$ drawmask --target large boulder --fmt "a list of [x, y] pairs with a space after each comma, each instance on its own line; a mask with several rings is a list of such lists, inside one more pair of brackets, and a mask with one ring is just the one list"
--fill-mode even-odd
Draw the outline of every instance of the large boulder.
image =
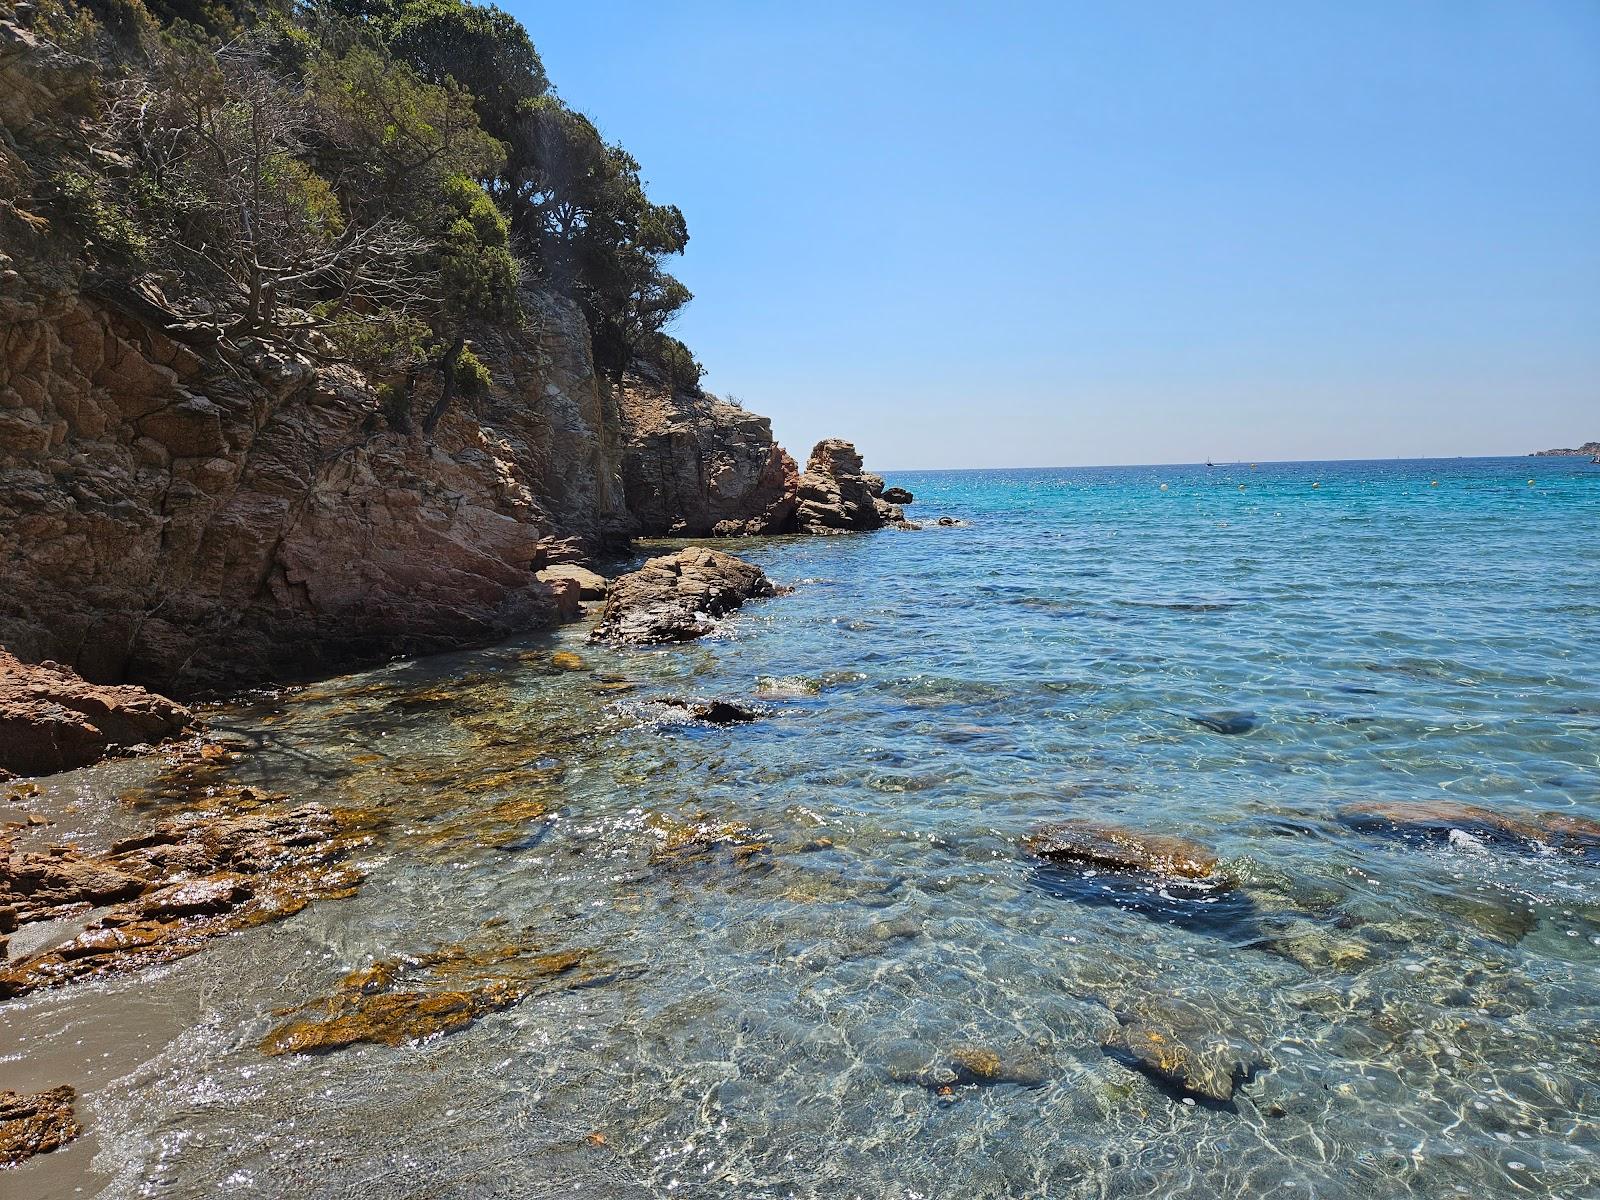
[[26, 664], [0, 649], [0, 774], [40, 775], [90, 765], [121, 748], [161, 742], [182, 733], [193, 721], [188, 709], [137, 686], [101, 686], [88, 683], [71, 670], [54, 663]]
[[641, 569], [614, 580], [610, 586], [601, 619], [591, 639], [622, 644], [685, 641], [705, 635], [715, 628], [713, 618], [741, 606], [747, 599], [772, 596], [779, 593], [761, 569], [734, 556], [704, 547], [690, 547], [647, 561]]
[[908, 524], [900, 507], [881, 498], [885, 486], [881, 477], [865, 472], [861, 456], [850, 442], [839, 439], [825, 439], [815, 445], [799, 483], [794, 527], [797, 532], [824, 535], [876, 529], [886, 525], [903, 526]]

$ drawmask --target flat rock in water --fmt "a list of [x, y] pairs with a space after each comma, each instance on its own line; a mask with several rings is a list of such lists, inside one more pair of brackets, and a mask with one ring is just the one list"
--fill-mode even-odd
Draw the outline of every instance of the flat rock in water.
[[684, 710], [696, 719], [714, 724], [727, 724], [752, 722], [760, 719], [763, 714], [754, 709], [728, 701], [718, 699], [698, 700], [675, 697], [658, 698], [657, 703]]
[[647, 561], [641, 569], [612, 581], [598, 627], [590, 634], [593, 640], [624, 644], [657, 643], [689, 640], [703, 636], [715, 628], [713, 618], [738, 608], [748, 599], [776, 596], [779, 592], [761, 569], [734, 556], [704, 547], [690, 547]]

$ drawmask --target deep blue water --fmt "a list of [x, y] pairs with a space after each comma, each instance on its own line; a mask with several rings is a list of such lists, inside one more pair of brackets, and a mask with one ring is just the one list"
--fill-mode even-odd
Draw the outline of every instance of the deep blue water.
[[[1358, 803], [1456, 801], [1530, 818], [1600, 818], [1600, 472], [1573, 458], [897, 473], [917, 519], [958, 516], [959, 527], [731, 545], [795, 593], [748, 607], [709, 641], [660, 649], [602, 650], [583, 643], [584, 629], [370, 672], [218, 715], [262, 744], [243, 776], [306, 799], [382, 806], [397, 822], [365, 890], [146, 977], [38, 997], [0, 1015], [30, 1023], [15, 1068], [76, 1041], [114, 1065], [82, 1064], [102, 1181], [113, 1195], [903, 1197], [1600, 1197], [1600, 861], [1475, 830], [1407, 840], [1348, 819]], [[264, 1059], [255, 1047], [280, 1007], [301, 1002], [377, 956], [423, 952], [501, 920], [598, 953], [616, 972], [603, 986], [551, 993], [422, 1046], [359, 1046], [322, 1059]], [[1197, 897], [1141, 880], [1040, 867], [1021, 840], [1044, 822], [1084, 818], [1203, 843], [1241, 886]], [[1188, 1103], [1105, 1044], [1130, 1020], [1177, 1030], [1197, 1053], [1240, 1065], [1232, 1101]], [[662, 862], [663, 821], [742, 826], [771, 849], [756, 861], [721, 853]], [[731, 728], [694, 724], [648, 701], [669, 693], [758, 701], [765, 719]], [[493, 838], [492, 806], [531, 795], [548, 801], [554, 820]], [[950, 1074], [951, 1052], [994, 1051], [1012, 1077], [986, 1086]], [[87, 807], [130, 781], [127, 767], [66, 778]], [[436, 687], [460, 697], [456, 709], [396, 706], [396, 696]], [[554, 669], [554, 649], [581, 654], [582, 670]]]

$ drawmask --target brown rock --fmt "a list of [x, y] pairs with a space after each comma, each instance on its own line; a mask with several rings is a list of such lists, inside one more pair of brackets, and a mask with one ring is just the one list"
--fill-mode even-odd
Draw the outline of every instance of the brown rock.
[[620, 394], [621, 410], [629, 435], [623, 458], [623, 476], [628, 506], [644, 535], [737, 536], [780, 532], [788, 528], [795, 508], [798, 473], [793, 459], [773, 441], [770, 420], [714, 396], [674, 391], [662, 381], [631, 377]]
[[619, 644], [682, 641], [702, 636], [716, 628], [712, 619], [739, 607], [748, 599], [779, 594], [760, 568], [725, 553], [703, 547], [691, 547], [647, 561], [640, 570], [613, 580], [599, 624], [590, 637]]
[[914, 495], [906, 489], [898, 487], [889, 487], [882, 492], [881, 499], [890, 504], [903, 506], [914, 502]]
[[1390, 833], [1418, 840], [1447, 841], [1457, 832], [1485, 844], [1527, 848], [1548, 847], [1568, 854], [1590, 856], [1600, 852], [1600, 823], [1568, 812], [1547, 812], [1523, 815], [1491, 809], [1484, 806], [1449, 800], [1375, 801], [1351, 804], [1340, 811], [1339, 819], [1348, 826], [1366, 832]]
[[1215, 856], [1198, 844], [1179, 837], [1144, 833], [1109, 825], [1084, 821], [1069, 821], [1045, 827], [1025, 840], [1024, 845], [1031, 853], [1055, 862], [1068, 861], [1114, 871], [1138, 873], [1223, 884], [1228, 882]]
[[[276, 1027], [261, 1043], [263, 1054], [327, 1053], [359, 1042], [396, 1045], [459, 1031], [486, 1014], [514, 1006], [547, 981], [567, 974], [584, 961], [588, 953], [579, 949], [541, 954], [525, 942], [474, 949], [459, 945], [448, 946], [415, 959], [387, 959], [347, 975], [333, 994], [292, 1011], [305, 1014]], [[402, 982], [415, 990], [395, 991]]]
[[10, 1091], [0, 1092], [0, 1167], [12, 1167], [36, 1155], [55, 1150], [79, 1137], [84, 1130], [74, 1113], [76, 1090], [70, 1086], [61, 1086], [43, 1092], [26, 1094]]
[[63, 905], [115, 904], [70, 942], [17, 959], [0, 968], [0, 999], [84, 977], [125, 972], [195, 954], [211, 938], [291, 915], [315, 900], [352, 896], [364, 873], [343, 860], [371, 842], [364, 816], [313, 805], [283, 812], [197, 813], [158, 824], [150, 833], [115, 844], [106, 856], [88, 856], [64, 847], [59, 854], [10, 854], [0, 865], [0, 900], [14, 910], [14, 924], [56, 916]]
[[557, 580], [569, 580], [577, 585], [582, 600], [596, 600], [605, 598], [608, 587], [607, 580], [596, 572], [580, 565], [567, 563], [558, 563], [537, 571], [537, 577], [541, 582], [550, 583]]
[[905, 524], [904, 515], [897, 506], [878, 498], [873, 490], [882, 491], [882, 479], [864, 472], [861, 456], [851, 443], [838, 439], [825, 439], [815, 446], [799, 483], [795, 525], [798, 532], [814, 534], [831, 534], [875, 529], [887, 524]]
[[0, 769], [27, 775], [46, 774], [88, 765], [119, 749], [156, 743], [178, 736], [193, 722], [188, 709], [137, 686], [101, 686], [88, 683], [67, 668], [51, 663], [28, 665], [0, 649]]

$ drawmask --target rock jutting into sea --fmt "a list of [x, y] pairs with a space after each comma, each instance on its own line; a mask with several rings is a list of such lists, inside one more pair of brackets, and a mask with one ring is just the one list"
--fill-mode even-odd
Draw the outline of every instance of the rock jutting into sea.
[[685, 641], [703, 636], [716, 628], [714, 618], [738, 608], [748, 599], [774, 596], [780, 593], [760, 568], [723, 552], [703, 547], [690, 547], [648, 560], [641, 569], [612, 581], [599, 623], [590, 635], [593, 640], [622, 644]]
[[825, 535], [876, 529], [886, 526], [911, 527], [900, 506], [883, 499], [884, 480], [864, 471], [862, 458], [851, 443], [838, 439], [824, 439], [814, 448], [798, 486], [798, 503], [795, 513], [795, 531], [803, 533]]

